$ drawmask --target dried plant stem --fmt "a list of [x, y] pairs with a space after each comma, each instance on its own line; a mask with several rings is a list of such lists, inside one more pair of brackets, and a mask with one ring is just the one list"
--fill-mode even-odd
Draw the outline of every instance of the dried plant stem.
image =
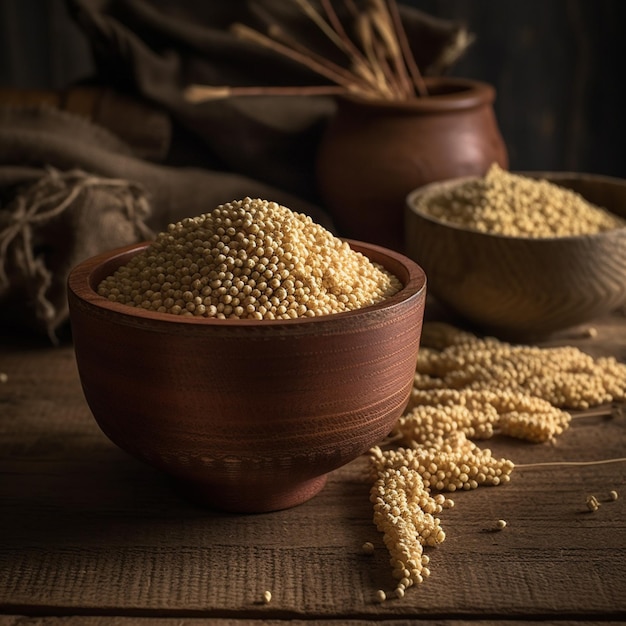
[[345, 77], [346, 70], [325, 59], [322, 64], [309, 56], [280, 43], [243, 24], [236, 23], [231, 27], [234, 34], [241, 38], [258, 44], [270, 49], [306, 66], [313, 71], [344, 87], [350, 91], [355, 91], [355, 81]]
[[372, 70], [368, 67], [366, 59], [347, 34], [340, 19], [334, 9], [331, 0], [321, 0], [321, 4], [326, 14], [330, 24], [337, 34], [342, 43], [342, 48], [351, 59], [353, 64], [353, 70], [359, 75], [371, 81], [375, 78]]
[[221, 99], [238, 96], [303, 96], [336, 95], [343, 94], [347, 91], [343, 87], [330, 85], [328, 86], [278, 86], [274, 87], [262, 86], [243, 86], [239, 87], [196, 85], [195, 84], [187, 87], [184, 92], [184, 96], [187, 101], [195, 103]]
[[398, 78], [390, 65], [388, 57], [385, 53], [384, 45], [380, 41], [376, 40], [374, 43], [374, 47], [380, 67], [385, 77], [385, 80], [391, 93], [396, 95], [404, 93], [407, 98], [415, 94], [411, 85], [409, 82], [408, 89], [405, 82]]
[[624, 408], [617, 404], [606, 405], [595, 407], [589, 409], [576, 411], [570, 411], [570, 416], [574, 419], [594, 417], [617, 417], [621, 415], [624, 409]]
[[344, 50], [344, 42], [337, 32], [315, 9], [307, 0], [294, 0], [303, 11], [337, 47]]
[[620, 457], [616, 458], [613, 458], [590, 461], [564, 461], [542, 462], [523, 464], [514, 464], [515, 469], [530, 469], [546, 467], [565, 466], [593, 466], [605, 464], [619, 463], [626, 462], [626, 457]]
[[382, 41], [388, 57], [394, 68], [399, 90], [405, 97], [409, 97], [415, 94], [414, 86], [408, 73], [405, 63], [403, 54], [399, 44], [395, 26], [384, 0], [370, 0], [370, 7], [367, 14]]
[[407, 66], [419, 95], [423, 97], [428, 96], [428, 91], [421, 73], [413, 56], [402, 22], [398, 7], [395, 0], [388, 0], [389, 11], [394, 25], [395, 32]]
[[417, 95], [428, 96], [424, 81], [415, 61], [404, 30], [396, 0], [367, 0], [367, 10], [361, 11], [353, 0], [343, 0], [343, 5], [354, 21], [357, 35], [355, 42], [351, 39], [333, 5], [332, 0], [319, 0], [322, 12], [309, 0], [292, 0], [318, 28], [325, 37], [345, 55], [349, 64], [347, 68], [311, 50], [278, 24], [270, 24], [267, 35], [241, 23], [232, 24], [231, 31], [236, 37], [256, 44], [284, 56], [332, 82], [334, 86], [288, 87], [284, 86], [232, 87], [228, 86], [190, 85], [185, 91], [185, 98], [192, 103], [238, 95], [328, 95], [350, 93], [366, 98], [392, 100], [407, 100]]
[[373, 35], [371, 22], [366, 15], [360, 15], [357, 19], [357, 31], [364, 49], [367, 60], [374, 73], [377, 88], [382, 92], [389, 92], [389, 88], [387, 84], [386, 78], [376, 51], [376, 43]]
[[333, 7], [331, 0], [320, 0], [322, 6], [327, 16], [329, 23], [338, 35], [346, 49], [352, 56], [361, 58], [363, 61], [363, 56], [361, 52], [354, 44], [346, 32], [342, 23]]
[[355, 17], [359, 14], [359, 10], [354, 1], [355, 0], [344, 0], [344, 5], [353, 17]]
[[360, 88], [367, 90], [373, 81], [366, 78], [358, 76], [346, 69], [330, 62], [325, 58], [313, 52], [301, 44], [287, 33], [279, 25], [272, 25], [269, 29], [269, 35], [284, 44], [288, 46], [294, 51], [307, 57], [312, 61], [328, 67], [331, 71], [335, 71], [344, 77], [347, 84], [354, 84], [354, 89]]
[[[375, 67], [371, 67], [360, 52], [347, 36], [329, 0], [321, 3], [329, 19], [328, 23], [307, 0], [294, 0], [302, 10], [320, 29], [326, 37], [350, 59], [353, 66], [354, 76], [359, 77], [374, 88], [380, 87], [380, 79]], [[301, 45], [292, 38], [288, 38], [282, 29], [277, 30], [273, 33], [271, 28], [270, 34], [278, 37], [293, 48], [304, 52]], [[313, 56], [320, 64], [324, 60], [317, 55]], [[307, 49], [306, 54], [312, 54]]]

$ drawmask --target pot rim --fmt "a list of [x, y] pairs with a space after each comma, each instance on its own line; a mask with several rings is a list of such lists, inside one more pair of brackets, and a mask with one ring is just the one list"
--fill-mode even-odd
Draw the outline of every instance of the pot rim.
[[496, 96], [495, 88], [489, 83], [469, 78], [459, 77], [438, 76], [436, 77], [425, 77], [424, 82], [431, 93], [427, 96], [416, 96], [408, 100], [388, 100], [380, 98], [369, 98], [355, 94], [347, 93], [336, 96], [336, 100], [339, 105], [356, 106], [362, 109], [368, 107], [372, 110], [391, 110], [411, 112], [437, 112], [462, 110], [493, 103]]

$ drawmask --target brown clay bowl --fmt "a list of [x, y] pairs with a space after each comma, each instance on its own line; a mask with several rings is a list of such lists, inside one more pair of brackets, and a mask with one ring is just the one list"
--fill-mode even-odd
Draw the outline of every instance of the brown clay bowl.
[[280, 321], [197, 319], [147, 311], [108, 301], [94, 291], [98, 282], [149, 244], [139, 244], [109, 252], [84, 261], [71, 271], [68, 283], [70, 320], [78, 369], [87, 403], [102, 431], [121, 449], [177, 478], [185, 492], [209, 506], [236, 512], [260, 512], [288, 508], [308, 500], [323, 488], [328, 473], [354, 459], [385, 437], [406, 406], [415, 371], [425, 303], [426, 276], [416, 263], [401, 254], [377, 246], [351, 242], [352, 246], [396, 275], [404, 285], [401, 291], [381, 303], [355, 311], [319, 317]]
[[[407, 197], [406, 232], [407, 254], [422, 266], [429, 279], [429, 293], [454, 312], [484, 332], [510, 339], [532, 339], [587, 322], [611, 312], [626, 302], [626, 228], [591, 235], [540, 239], [491, 235], [444, 223], [421, 212], [419, 206], [430, 196], [467, 180], [460, 178], [427, 185], [413, 191]], [[540, 177], [580, 193], [585, 199], [626, 218], [626, 181], [605, 176], [573, 173], [525, 172], [526, 176]]]

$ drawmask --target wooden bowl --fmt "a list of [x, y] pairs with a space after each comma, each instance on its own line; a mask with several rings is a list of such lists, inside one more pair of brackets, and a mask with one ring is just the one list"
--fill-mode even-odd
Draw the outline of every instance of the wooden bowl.
[[71, 270], [68, 283], [70, 318], [76, 358], [85, 398], [100, 428], [113, 442], [133, 456], [180, 479], [184, 491], [209, 506], [236, 512], [261, 512], [287, 508], [306, 501], [322, 489], [328, 473], [359, 456], [387, 435], [407, 404], [416, 366], [425, 301], [425, 274], [417, 264], [401, 254], [376, 246], [351, 241], [351, 246], [396, 275], [404, 286], [397, 294], [376, 305], [345, 313], [283, 321], [229, 320], [195, 318], [152, 312], [109, 301], [95, 292], [97, 284], [149, 244], [134, 245], [90, 258]]
[[[591, 235], [538, 239], [487, 234], [444, 223], [421, 212], [419, 206], [432, 196], [468, 180], [462, 178], [430, 184], [408, 194], [406, 217], [406, 253], [422, 266], [428, 277], [429, 293], [454, 312], [484, 332], [510, 339], [532, 339], [587, 322], [611, 312], [626, 302], [626, 228]], [[523, 175], [544, 179], [579, 192], [585, 199], [626, 218], [626, 181], [605, 176], [572, 173], [532, 172]]]

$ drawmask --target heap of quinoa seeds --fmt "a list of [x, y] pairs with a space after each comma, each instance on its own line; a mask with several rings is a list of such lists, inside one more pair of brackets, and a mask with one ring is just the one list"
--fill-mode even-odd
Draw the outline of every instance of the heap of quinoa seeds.
[[471, 180], [426, 198], [420, 206], [422, 212], [445, 222], [487, 233], [508, 236], [538, 238], [586, 235], [626, 227], [626, 221], [604, 209], [585, 200], [580, 194], [543, 179], [536, 179], [507, 172], [494, 163], [485, 176]]
[[398, 279], [306, 216], [276, 203], [258, 199], [247, 198], [218, 206], [212, 212], [172, 224], [145, 250], [100, 283], [98, 293], [113, 301], [149, 310], [179, 315], [226, 319], [286, 319], [325, 315], [362, 308], [376, 303], [396, 293], [402, 286]]
[[[607, 403], [626, 400], [626, 365], [611, 357], [594, 358], [573, 346], [543, 347], [510, 344], [491, 337], [478, 337], [470, 333], [459, 331], [440, 323], [432, 323], [427, 326], [419, 354], [413, 394], [433, 391], [433, 398], [442, 392], [462, 392], [467, 397], [474, 393], [486, 399], [492, 391], [494, 407], [501, 413], [513, 409], [520, 411], [526, 405], [526, 413], [543, 412], [547, 403], [559, 409], [581, 410]], [[428, 346], [429, 338], [434, 334], [437, 347]], [[435, 326], [435, 333], [431, 333], [430, 326]], [[529, 438], [534, 439], [528, 431]]]
[[[444, 323], [429, 322], [424, 324], [413, 389], [406, 410], [396, 424], [388, 442], [391, 446], [374, 446], [369, 453], [371, 477], [370, 500], [374, 508], [373, 520], [391, 557], [392, 573], [397, 582], [396, 597], [402, 597], [407, 588], [424, 580], [430, 573], [424, 548], [438, 545], [446, 538], [438, 514], [455, 503], [443, 494], [475, 489], [480, 486], [507, 484], [516, 465], [508, 459], [494, 457], [489, 449], [480, 447], [476, 442], [500, 434], [535, 443], [551, 441], [569, 427], [572, 417], [567, 410], [584, 409], [608, 403], [626, 401], [626, 365], [611, 357], [595, 359], [575, 347], [543, 348], [509, 344], [490, 337], [482, 338]], [[500, 521], [497, 529], [503, 529], [507, 523]]]

